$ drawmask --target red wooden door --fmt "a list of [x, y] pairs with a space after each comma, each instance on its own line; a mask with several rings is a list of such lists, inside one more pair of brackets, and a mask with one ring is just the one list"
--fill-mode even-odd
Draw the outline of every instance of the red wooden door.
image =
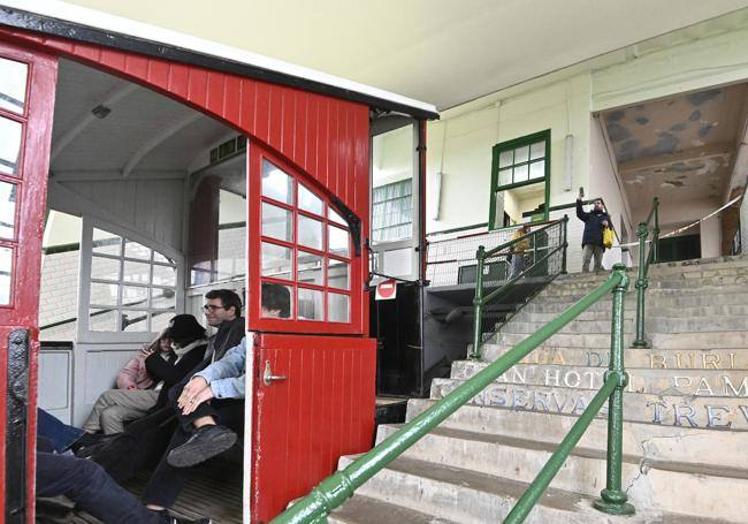
[[258, 335], [255, 347], [252, 474], [252, 522], [267, 522], [282, 511], [291, 500], [305, 495], [324, 478], [334, 471], [340, 456], [366, 451], [371, 447], [374, 427], [376, 341], [357, 337], [293, 335]]
[[38, 299], [42, 243], [57, 62], [54, 58], [0, 42], [0, 400], [0, 522], [16, 523], [33, 522], [36, 391], [36, 362], [38, 350]]

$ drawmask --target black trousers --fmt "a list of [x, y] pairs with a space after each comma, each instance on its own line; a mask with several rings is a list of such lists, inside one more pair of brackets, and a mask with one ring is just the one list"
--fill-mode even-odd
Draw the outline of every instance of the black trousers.
[[43, 497], [66, 496], [76, 503], [78, 508], [86, 511], [104, 522], [112, 524], [147, 524], [160, 522], [160, 516], [150, 511], [132, 494], [120, 486], [97, 464], [91, 461], [67, 455], [61, 455], [45, 452], [38, 452], [36, 477], [37, 495]]
[[169, 390], [169, 400], [170, 404], [176, 412], [179, 422], [172, 436], [167, 449], [151, 477], [145, 489], [142, 497], [145, 504], [152, 504], [168, 508], [175, 502], [191, 472], [192, 468], [175, 468], [169, 465], [166, 459], [171, 450], [185, 443], [190, 437], [194, 431], [193, 422], [201, 417], [210, 416], [219, 424], [230, 428], [242, 436], [244, 425], [244, 399], [216, 399], [200, 404], [195, 411], [186, 416], [182, 414], [176, 403], [185, 384], [184, 382]]

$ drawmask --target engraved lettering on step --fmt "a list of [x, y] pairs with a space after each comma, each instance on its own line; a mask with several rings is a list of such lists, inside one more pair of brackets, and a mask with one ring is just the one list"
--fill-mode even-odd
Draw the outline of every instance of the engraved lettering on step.
[[[736, 389], [730, 379], [728, 375], [724, 375], [720, 378], [722, 378], [724, 385], [724, 396], [729, 396], [744, 397], [748, 396], [748, 376], [744, 377], [741, 383], [739, 388]], [[732, 394], [728, 392], [728, 389], [731, 390]]]
[[699, 385], [695, 392], [696, 395], [703, 396], [714, 396], [714, 393], [712, 389], [709, 385], [705, 377], [700, 377]]
[[526, 378], [527, 368], [520, 369], [516, 368], [511, 368], [512, 376], [510, 382], [515, 383], [526, 384]]
[[730, 359], [730, 369], [735, 369], [735, 353], [729, 353]]
[[663, 355], [655, 354], [650, 354], [650, 369], [666, 369], [665, 357]]
[[603, 360], [601, 354], [597, 352], [587, 352], [587, 367], [599, 367], [603, 366]]
[[535, 411], [541, 411], [547, 413], [550, 411], [548, 405], [548, 393], [544, 392], [535, 392], [534, 396], [533, 409]]
[[730, 409], [726, 407], [722, 406], [713, 406], [707, 405], [705, 406], [707, 413], [707, 428], [720, 428], [729, 429], [732, 425], [732, 421], [725, 423], [721, 418], [721, 414], [717, 411], [722, 411], [726, 413], [730, 413]]
[[512, 389], [511, 409], [518, 410], [527, 410], [527, 390], [514, 388], [516, 389]]
[[488, 406], [500, 406], [502, 407], [506, 405], [506, 388], [502, 387], [492, 387], [487, 391], [489, 392], [488, 399]]
[[720, 359], [719, 355], [713, 354], [702, 354], [703, 368], [705, 369], [710, 366], [714, 369], [719, 369], [719, 365]]
[[681, 419], [684, 418], [686, 419], [691, 427], [699, 427], [696, 423], [693, 418], [696, 414], [694, 408], [689, 404], [680, 404], [682, 405], [673, 404], [674, 418], [674, 426], [681, 426]]
[[567, 371], [564, 376], [564, 383], [566, 387], [577, 388], [581, 382], [581, 378], [578, 372], [574, 371]]
[[560, 380], [560, 369], [552, 369], [550, 368], [545, 370], [545, 386], [559, 386]]
[[558, 392], [553, 392], [552, 395], [556, 405], [556, 410], [558, 413], [562, 413], [565, 409], [568, 401], [568, 399], [566, 395], [563, 396], [563, 401], [564, 399], [563, 406], [559, 401]]
[[748, 420], [748, 406], [746, 405], [740, 405], [739, 408], [744, 417], [747, 422]]
[[[684, 387], [688, 389], [692, 386], [692, 378], [685, 376], [679, 376], [675, 375], [677, 376], [673, 376], [673, 387], [679, 390]], [[685, 382], [685, 385], [681, 383], [681, 382]]]
[[653, 416], [652, 423], [658, 424], [662, 424], [663, 420], [663, 411], [667, 406], [665, 402], [661, 401], [650, 401], [646, 403], [647, 407], [653, 406]]
[[581, 415], [587, 407], [587, 403], [585, 399], [581, 396], [577, 398], [577, 399], [572, 410], [572, 414], [576, 414]]
[[587, 371], [583, 374], [589, 379], [588, 389], [597, 389], [595, 386], [595, 381], [597, 374], [591, 371]]

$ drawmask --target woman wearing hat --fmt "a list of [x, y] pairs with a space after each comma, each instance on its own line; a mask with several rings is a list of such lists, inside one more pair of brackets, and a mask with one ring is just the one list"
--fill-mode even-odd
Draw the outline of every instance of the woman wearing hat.
[[166, 330], [151, 344], [141, 350], [140, 360], [150, 378], [147, 388], [112, 389], [101, 394], [95, 404], [89, 417], [83, 427], [86, 432], [91, 433], [102, 431], [107, 435], [122, 432], [126, 422], [145, 416], [151, 409], [164, 405], [167, 401], [166, 393], [170, 387], [178, 383], [196, 366], [202, 361], [207, 345], [205, 329], [200, 325], [193, 315], [181, 314], [172, 318]]

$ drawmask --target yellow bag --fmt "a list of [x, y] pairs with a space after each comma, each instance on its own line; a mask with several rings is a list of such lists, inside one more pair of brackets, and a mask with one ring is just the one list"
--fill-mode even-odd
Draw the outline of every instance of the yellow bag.
[[606, 249], [610, 249], [613, 245], [613, 231], [610, 227], [607, 227], [603, 228], [603, 244]]

